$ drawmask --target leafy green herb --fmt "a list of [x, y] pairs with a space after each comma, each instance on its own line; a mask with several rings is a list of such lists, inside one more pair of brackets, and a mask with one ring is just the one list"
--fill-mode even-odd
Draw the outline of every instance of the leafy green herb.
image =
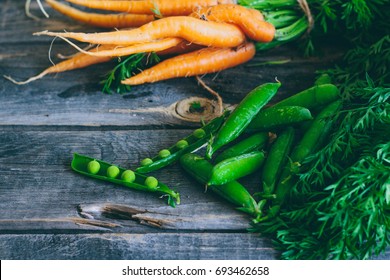
[[104, 84], [102, 91], [105, 93], [110, 94], [114, 92], [121, 94], [128, 92], [132, 89], [129, 85], [125, 85], [120, 82], [123, 80], [129, 78], [138, 70], [143, 68], [147, 65], [152, 64], [159, 62], [159, 58], [156, 53], [151, 53], [147, 55], [144, 53], [140, 53], [131, 55], [125, 58], [119, 58], [118, 61], [119, 63], [115, 66], [113, 70], [108, 73], [106, 79], [101, 82]]
[[308, 6], [314, 22], [314, 26], [310, 26], [307, 12], [304, 11], [296, 0], [239, 0], [238, 3], [245, 6], [261, 10], [266, 20], [274, 24], [277, 31], [273, 42], [265, 44], [256, 44], [258, 50], [266, 50], [301, 38], [305, 47], [303, 53], [309, 55], [324, 41], [324, 36], [332, 36], [348, 43], [356, 44], [357, 42], [372, 41], [378, 40], [377, 34], [387, 34], [390, 27], [388, 19], [390, 15], [390, 2], [385, 0], [372, 0], [368, 1], [362, 0], [336, 0], [332, 1], [326, 0], [307, 0]]
[[162, 15], [160, 10], [156, 2], [153, 2], [154, 8], [152, 10], [153, 13], [155, 18], [160, 19], [158, 18], [163, 18], [163, 15]]
[[191, 103], [189, 109], [190, 112], [203, 112], [204, 110], [204, 109], [199, 101], [195, 101]]

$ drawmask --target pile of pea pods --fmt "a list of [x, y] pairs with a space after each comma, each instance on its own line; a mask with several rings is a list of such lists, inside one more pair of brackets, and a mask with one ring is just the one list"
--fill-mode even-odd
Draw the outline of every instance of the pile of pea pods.
[[[317, 149], [326, 140], [332, 124], [331, 119], [340, 110], [341, 104], [339, 90], [326, 79], [319, 78], [313, 87], [293, 95], [273, 105], [269, 105], [281, 86], [281, 82], [265, 83], [250, 91], [232, 112], [226, 111], [223, 115], [212, 120], [186, 137], [178, 140], [176, 144], [160, 151], [155, 157], [143, 159], [134, 171], [120, 168], [105, 162], [77, 154], [73, 157], [72, 168], [81, 174], [140, 190], [163, 193], [168, 199], [168, 204], [174, 206], [180, 203], [180, 195], [153, 177], [144, 175], [179, 161], [183, 169], [203, 186], [235, 205], [237, 209], [250, 215], [255, 223], [274, 217], [278, 212], [292, 187], [296, 182], [301, 163]], [[258, 174], [260, 189], [256, 194], [252, 194], [237, 180], [254, 173]]]

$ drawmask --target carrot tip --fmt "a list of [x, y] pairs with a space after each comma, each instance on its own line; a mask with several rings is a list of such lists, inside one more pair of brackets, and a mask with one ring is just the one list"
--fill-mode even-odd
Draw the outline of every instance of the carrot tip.
[[49, 34], [49, 31], [47, 30], [43, 30], [45, 31], [35, 32], [33, 34], [34, 36], [47, 35], [48, 32]]

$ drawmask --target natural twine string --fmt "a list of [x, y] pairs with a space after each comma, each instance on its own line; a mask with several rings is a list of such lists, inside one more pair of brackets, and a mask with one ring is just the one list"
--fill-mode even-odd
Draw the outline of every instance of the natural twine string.
[[306, 0], [297, 0], [301, 8], [305, 14], [308, 20], [308, 26], [307, 33], [310, 33], [314, 26], [314, 19], [311, 13], [311, 11], [308, 4]]

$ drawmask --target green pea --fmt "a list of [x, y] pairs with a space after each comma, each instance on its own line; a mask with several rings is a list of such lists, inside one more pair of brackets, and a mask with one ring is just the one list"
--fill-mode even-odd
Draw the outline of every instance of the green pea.
[[176, 147], [180, 149], [183, 149], [187, 147], [188, 145], [189, 147], [189, 143], [185, 140], [180, 140], [176, 143]]
[[257, 133], [250, 136], [242, 140], [236, 144], [225, 150], [220, 154], [216, 157], [215, 162], [216, 163], [220, 162], [226, 159], [234, 157], [257, 150], [263, 147], [268, 140], [268, 133], [262, 132], [261, 133]]
[[168, 149], [164, 149], [162, 150], [158, 153], [159, 157], [164, 158], [165, 158], [171, 155], [171, 153]]
[[193, 134], [196, 138], [200, 139], [206, 136], [206, 133], [204, 129], [200, 128], [198, 129], [196, 129], [193, 133]]
[[145, 185], [146, 186], [151, 188], [155, 188], [157, 187], [159, 183], [157, 179], [154, 177], [150, 176], [146, 178], [144, 183]]
[[247, 132], [260, 130], [262, 131], [266, 131], [270, 129], [279, 128], [283, 126], [293, 125], [314, 119], [313, 118], [310, 111], [306, 108], [299, 106], [278, 106], [274, 107], [271, 107], [259, 112], [252, 120], [246, 129]]
[[122, 173], [121, 178], [122, 180], [126, 182], [134, 182], [136, 177], [134, 172], [131, 170], [126, 170]]
[[315, 86], [308, 89], [304, 90], [289, 97], [284, 99], [273, 106], [273, 107], [288, 106], [300, 106], [306, 108], [310, 110], [324, 106], [329, 104], [339, 99], [340, 91], [335, 85], [331, 84], [320, 84]]
[[289, 154], [294, 141], [295, 131], [292, 127], [288, 127], [278, 135], [277, 139], [274, 142], [269, 150], [267, 157], [265, 161], [262, 173], [263, 189], [264, 194], [268, 195], [273, 194], [274, 190], [284, 166], [288, 159]]
[[[262, 213], [260, 212], [256, 202], [254, 199], [243, 185], [236, 181], [232, 181], [222, 185], [213, 185], [208, 187], [208, 189], [230, 202], [239, 207], [238, 210], [242, 211], [251, 215], [255, 217], [260, 217]], [[202, 157], [191, 153], [189, 153], [182, 156], [180, 160], [181, 165], [185, 171], [199, 182], [202, 187], [207, 183], [212, 173], [213, 165]]]
[[145, 166], [149, 165], [153, 163], [153, 160], [149, 158], [144, 158], [146, 159], [143, 159], [140, 163], [141, 166]]
[[321, 143], [329, 136], [330, 128], [332, 124], [331, 118], [337, 113], [341, 105], [341, 101], [336, 101], [326, 106], [316, 117], [309, 128], [302, 137], [301, 139], [292, 151], [289, 157], [290, 159], [284, 168], [279, 180], [279, 182], [276, 186], [276, 198], [275, 202], [279, 204], [283, 203], [287, 195], [295, 183], [296, 177], [294, 175], [299, 172], [299, 167], [302, 162], [315, 151], [316, 147]]
[[222, 185], [234, 180], [241, 178], [250, 174], [254, 172], [259, 169], [264, 161], [265, 157], [264, 152], [256, 151], [245, 154], [240, 155], [236, 157], [226, 159], [218, 163], [213, 167], [210, 178], [207, 185]]
[[215, 136], [213, 140], [208, 144], [206, 152], [206, 158], [211, 159], [212, 155], [219, 149], [237, 138], [246, 128], [252, 120], [259, 112], [271, 99], [277, 92], [281, 84], [279, 83], [267, 83], [257, 87], [248, 94], [243, 99], [229, 116]]
[[332, 83], [332, 79], [327, 73], [321, 75], [316, 79], [315, 84], [316, 85], [330, 84]]
[[94, 160], [93, 160], [88, 163], [87, 168], [88, 172], [92, 174], [96, 174], [98, 173], [100, 169], [100, 165], [98, 161]]
[[118, 167], [113, 165], [107, 168], [107, 176], [110, 178], [115, 178], [119, 175], [120, 171]]

